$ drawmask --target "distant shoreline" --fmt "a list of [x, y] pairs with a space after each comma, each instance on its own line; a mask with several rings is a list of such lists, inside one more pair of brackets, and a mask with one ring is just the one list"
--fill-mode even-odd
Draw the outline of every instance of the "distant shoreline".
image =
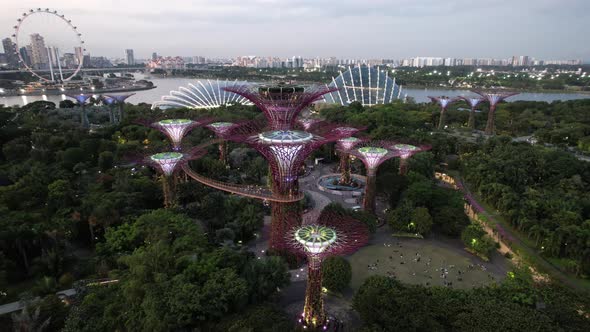
[[79, 89], [60, 91], [62, 90], [47, 90], [45, 91], [37, 90], [30, 93], [8, 92], [2, 93], [0, 96], [8, 96], [12, 97], [25, 96], [39, 96], [48, 95], [55, 96], [66, 94], [90, 93], [93, 94], [109, 93], [126, 92], [141, 91], [153, 89], [158, 86], [152, 85], [152, 86], [125, 88], [98, 89], [92, 90], [86, 90], [80, 91]]

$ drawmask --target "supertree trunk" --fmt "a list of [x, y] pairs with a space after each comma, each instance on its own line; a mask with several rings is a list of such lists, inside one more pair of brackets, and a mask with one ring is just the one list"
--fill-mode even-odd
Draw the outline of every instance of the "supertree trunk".
[[176, 206], [176, 175], [166, 176], [163, 175], [161, 178], [163, 188], [164, 202], [164, 208], [170, 208]]
[[475, 107], [472, 107], [469, 116], [468, 124], [468, 128], [469, 128], [473, 130], [475, 129]]
[[283, 249], [283, 246], [285, 235], [288, 231], [301, 224], [301, 216], [299, 202], [286, 203], [284, 202], [271, 202], [271, 232], [269, 242], [269, 248], [280, 251]]
[[219, 146], [220, 160], [223, 164], [223, 165], [227, 165], [227, 158], [228, 148], [227, 143], [228, 142], [224, 141], [220, 143], [219, 142]]
[[367, 173], [365, 195], [363, 202], [363, 207], [365, 211], [375, 214], [376, 206], [375, 202], [376, 194], [376, 171], [370, 169]]
[[326, 321], [326, 313], [325, 315], [323, 300], [321, 294], [322, 288], [321, 265], [321, 260], [320, 256], [314, 255], [308, 255], [308, 275], [305, 300], [303, 316], [306, 325], [316, 328], [323, 326]]
[[493, 135], [495, 130], [495, 126], [494, 122], [496, 106], [494, 105], [490, 105], [487, 122], [485, 130], [485, 134], [488, 135]]
[[350, 159], [350, 156], [346, 153], [342, 153], [341, 151], [340, 156], [340, 168], [341, 172], [340, 183], [343, 184], [347, 185], [351, 183]]
[[88, 117], [86, 112], [86, 108], [85, 105], [82, 105], [81, 108], [81, 124], [82, 128], [89, 128], [89, 122]]
[[109, 123], [111, 124], [115, 124], [116, 122], [115, 123], [115, 118], [113, 110], [110, 106], [109, 109]]
[[118, 112], [118, 123], [122, 121], [123, 117], [123, 113], [124, 103], [119, 103]]
[[438, 126], [439, 131], [440, 130], [444, 129], [446, 113], [446, 109], [442, 108], [444, 109], [441, 109]]
[[407, 158], [400, 158], [399, 174], [402, 175], [406, 175], [408, 171], [408, 162]]

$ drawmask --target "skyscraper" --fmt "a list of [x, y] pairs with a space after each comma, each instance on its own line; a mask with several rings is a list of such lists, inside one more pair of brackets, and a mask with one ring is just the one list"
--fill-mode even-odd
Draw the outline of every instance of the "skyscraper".
[[133, 49], [126, 49], [126, 59], [127, 65], [135, 65], [135, 62]]
[[84, 56], [83, 52], [83, 48], [81, 47], [75, 47], [74, 50], [75, 50], [75, 54], [76, 66], [83, 62]]
[[5, 55], [6, 55], [6, 61], [9, 67], [18, 67], [18, 56], [16, 53], [16, 46], [14, 42], [9, 38], [6, 38], [2, 40], [2, 42], [3, 46]]
[[47, 49], [45, 45], [44, 38], [40, 35], [36, 33], [30, 34], [31, 42], [31, 52], [30, 56], [33, 67], [40, 69], [45, 69], [49, 68], [49, 58]]
[[151, 59], [154, 61], [157, 60], [158, 56], [159, 55], [155, 52], [153, 52], [152, 55]]

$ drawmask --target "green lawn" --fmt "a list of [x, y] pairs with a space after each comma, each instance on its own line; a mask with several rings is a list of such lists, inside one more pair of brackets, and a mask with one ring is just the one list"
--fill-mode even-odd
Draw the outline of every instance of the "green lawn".
[[[499, 268], [490, 268], [490, 264], [457, 249], [439, 245], [428, 240], [410, 239], [403, 239], [392, 237], [383, 243], [371, 245], [360, 250], [347, 258], [352, 266], [352, 273], [351, 288], [356, 291], [365, 279], [373, 275], [382, 275], [387, 276], [392, 272], [398, 280], [408, 283], [436, 286], [444, 286], [444, 281], [452, 282], [452, 288], [471, 288], [489, 284], [495, 281], [497, 282], [503, 279], [506, 274]], [[449, 269], [445, 279], [441, 277], [441, 268]], [[482, 264], [488, 267], [487, 271], [482, 270], [477, 264]], [[376, 268], [371, 269], [367, 266], [376, 264]], [[418, 257], [415, 253], [419, 253], [420, 261], [414, 261]], [[468, 268], [471, 264], [476, 265], [473, 269]], [[458, 270], [462, 272], [460, 276]], [[500, 257], [496, 259], [504, 259]]]

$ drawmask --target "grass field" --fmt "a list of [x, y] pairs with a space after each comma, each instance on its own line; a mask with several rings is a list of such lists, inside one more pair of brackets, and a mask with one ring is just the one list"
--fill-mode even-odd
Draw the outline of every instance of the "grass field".
[[348, 257], [352, 267], [352, 273], [351, 288], [356, 291], [365, 279], [373, 275], [393, 276], [401, 282], [434, 286], [445, 286], [462, 289], [476, 287], [500, 281], [505, 277], [507, 264], [505, 259], [497, 254], [489, 264], [469, 254], [462, 249], [442, 244], [436, 241], [415, 239], [404, 239], [388, 236], [381, 239], [380, 243], [368, 246]]

